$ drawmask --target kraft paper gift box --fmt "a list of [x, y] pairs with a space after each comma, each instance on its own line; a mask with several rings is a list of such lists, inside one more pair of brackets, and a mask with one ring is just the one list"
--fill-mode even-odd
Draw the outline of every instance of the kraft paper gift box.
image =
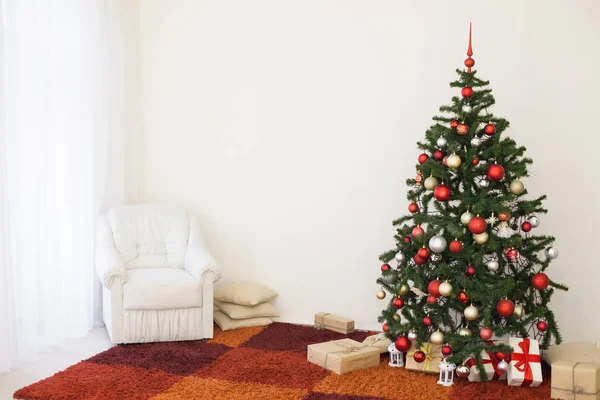
[[310, 362], [332, 371], [339, 375], [354, 371], [378, 366], [380, 362], [380, 351], [378, 348], [365, 345], [350, 339], [343, 339], [322, 343], [308, 345], [307, 356], [307, 360]]
[[540, 352], [538, 341], [534, 339], [524, 338], [510, 337], [507, 344], [513, 348], [511, 359], [507, 373], [508, 386], [527, 386], [534, 387], [539, 386], [542, 382], [542, 376]]
[[[410, 370], [434, 374], [438, 374], [440, 370], [439, 367], [439, 363], [443, 358], [441, 352], [442, 345], [436, 345], [427, 342], [418, 348], [414, 344], [407, 354], [405, 365], [405, 369]], [[416, 362], [413, 357], [415, 352], [419, 350], [425, 352], [425, 361], [421, 363]]]
[[388, 353], [388, 346], [392, 343], [384, 334], [380, 333], [379, 334], [373, 335], [366, 338], [362, 343], [369, 346], [378, 348], [380, 351], [380, 353]]
[[315, 318], [314, 322], [317, 329], [325, 329], [333, 331], [344, 334], [348, 334], [354, 332], [354, 320], [349, 319], [334, 315], [329, 313], [324, 312], [320, 312], [315, 314]]
[[588, 362], [564, 361], [556, 361], [551, 366], [551, 398], [555, 399], [584, 400], [600, 400], [600, 364]]

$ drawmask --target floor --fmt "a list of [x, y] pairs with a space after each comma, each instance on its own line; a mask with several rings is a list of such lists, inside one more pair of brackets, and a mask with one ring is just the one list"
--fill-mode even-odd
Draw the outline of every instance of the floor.
[[33, 362], [24, 363], [20, 366], [9, 373], [0, 374], [0, 400], [6, 400], [13, 399], [12, 394], [17, 390], [25, 386], [50, 376], [57, 372], [107, 349], [112, 346], [105, 327], [94, 328], [86, 338], [74, 339], [68, 339], [64, 347], [51, 352], [40, 354], [40, 360]]

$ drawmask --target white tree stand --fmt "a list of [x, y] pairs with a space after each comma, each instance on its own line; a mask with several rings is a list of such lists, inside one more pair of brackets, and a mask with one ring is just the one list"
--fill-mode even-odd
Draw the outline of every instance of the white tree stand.
[[448, 363], [444, 360], [440, 361], [439, 364], [440, 374], [439, 379], [437, 383], [444, 386], [449, 386], [453, 385], [453, 380], [454, 372], [456, 368], [456, 365], [452, 363]]
[[395, 343], [392, 342], [388, 347], [389, 357], [389, 366], [396, 367], [402, 367], [404, 366], [404, 362], [403, 353], [396, 348]]

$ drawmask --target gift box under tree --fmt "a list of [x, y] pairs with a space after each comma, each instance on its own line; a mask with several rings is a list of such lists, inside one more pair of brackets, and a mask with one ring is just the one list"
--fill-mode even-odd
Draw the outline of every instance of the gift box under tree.
[[534, 339], [510, 337], [507, 342], [513, 349], [511, 359], [507, 373], [508, 386], [527, 386], [534, 387], [539, 386], [542, 382], [542, 376], [540, 352], [538, 341]]
[[439, 363], [443, 358], [441, 352], [442, 345], [437, 345], [427, 342], [418, 347], [414, 344], [407, 354], [405, 365], [406, 370], [411, 370], [434, 374], [438, 374], [440, 370], [439, 367]]
[[[486, 373], [487, 380], [501, 380], [506, 379], [506, 373], [499, 368], [498, 369], [498, 364], [501, 360], [497, 358], [494, 352], [482, 350], [481, 355], [482, 363]], [[483, 381], [479, 369], [477, 365], [477, 361], [475, 357], [470, 357], [465, 363], [470, 369], [470, 373], [467, 379], [471, 382], [479, 382]], [[493, 345], [494, 341], [485, 341], [489, 345]]]

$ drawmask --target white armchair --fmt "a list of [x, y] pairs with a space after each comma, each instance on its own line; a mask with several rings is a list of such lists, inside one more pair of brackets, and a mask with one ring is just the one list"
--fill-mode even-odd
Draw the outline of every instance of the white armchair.
[[100, 218], [97, 232], [96, 255], [96, 272], [103, 285], [103, 317], [112, 343], [129, 343], [192, 340], [213, 338], [213, 283], [220, 278], [220, 268], [206, 248], [196, 219], [185, 209], [169, 206], [147, 205], [115, 207]]

